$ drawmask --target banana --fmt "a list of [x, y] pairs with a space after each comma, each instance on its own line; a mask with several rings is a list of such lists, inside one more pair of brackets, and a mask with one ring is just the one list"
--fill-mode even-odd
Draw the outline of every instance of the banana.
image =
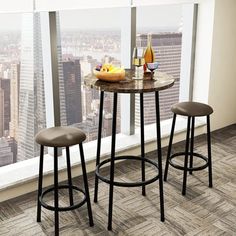
[[119, 73], [123, 71], [121, 68], [118, 68], [116, 67], [111, 70], [108, 71], [111, 73]]
[[100, 71], [102, 72], [115, 73], [120, 73], [124, 72], [124, 67], [116, 67], [111, 64], [105, 64], [101, 65]]

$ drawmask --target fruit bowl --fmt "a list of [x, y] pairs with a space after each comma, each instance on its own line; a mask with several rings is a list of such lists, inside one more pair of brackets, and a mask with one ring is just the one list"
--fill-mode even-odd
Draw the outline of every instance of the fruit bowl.
[[100, 80], [110, 82], [117, 82], [121, 81], [125, 79], [125, 71], [123, 68], [117, 67], [111, 64], [106, 63], [104, 64], [99, 64], [94, 68], [93, 72], [96, 77]]
[[125, 79], [125, 71], [119, 72], [103, 72], [94, 70], [94, 75], [99, 79], [103, 81], [112, 82], [117, 82], [121, 81]]

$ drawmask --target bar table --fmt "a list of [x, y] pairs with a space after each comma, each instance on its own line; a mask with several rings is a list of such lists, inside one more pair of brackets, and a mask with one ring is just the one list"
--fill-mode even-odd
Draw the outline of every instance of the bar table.
[[[99, 179], [109, 184], [109, 198], [108, 221], [108, 230], [112, 230], [112, 221], [113, 199], [113, 192], [114, 186], [125, 187], [137, 187], [142, 186], [142, 193], [144, 197], [146, 195], [145, 186], [159, 179], [160, 207], [160, 218], [163, 223], [165, 219], [164, 212], [163, 180], [162, 171], [161, 133], [160, 126], [159, 92], [159, 91], [167, 89], [173, 86], [175, 81], [173, 77], [161, 72], [156, 71], [152, 77], [146, 77], [138, 80], [134, 79], [134, 71], [130, 70], [126, 70], [125, 80], [118, 82], [107, 82], [99, 80], [94, 76], [86, 79], [84, 81], [85, 86], [100, 91], [100, 100], [98, 132], [96, 164], [95, 181], [94, 202], [97, 202], [98, 190], [98, 179]], [[116, 134], [117, 103], [117, 97], [118, 93], [127, 93], [131, 94], [135, 93], [140, 94], [140, 115], [141, 157], [135, 156], [115, 156]], [[153, 92], [155, 93], [156, 123], [157, 145], [157, 163], [146, 158], [145, 157], [144, 123], [143, 94]], [[104, 96], [104, 92], [108, 92], [113, 93], [113, 111], [111, 145], [111, 157], [100, 162], [101, 138], [102, 130], [103, 108]], [[141, 161], [141, 171], [142, 181], [129, 183], [114, 181], [114, 171], [115, 161], [124, 160], [128, 160]], [[153, 166], [158, 170], [158, 174], [151, 179], [147, 180], [145, 178], [145, 162]], [[110, 178], [102, 176], [99, 172], [100, 167], [108, 163], [110, 164]]]

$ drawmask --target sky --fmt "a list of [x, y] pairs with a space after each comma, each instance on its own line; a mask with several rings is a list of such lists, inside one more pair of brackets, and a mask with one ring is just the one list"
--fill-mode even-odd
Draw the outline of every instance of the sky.
[[[122, 15], [121, 12], [121, 8], [109, 8], [105, 9], [99, 9], [64, 11], [60, 11], [60, 24], [62, 30], [69, 29], [82, 29], [80, 30], [89, 29], [119, 29]], [[181, 12], [182, 10], [181, 5], [171, 5], [165, 6], [160, 6], [137, 7], [137, 28], [174, 28], [178, 28], [181, 20]], [[0, 30], [21, 30], [21, 20], [22, 14], [18, 13], [9, 13], [5, 14], [1, 13], [0, 16]]]
[[[60, 21], [62, 30], [65, 29], [69, 29], [78, 28], [82, 29], [93, 28], [115, 28], [119, 29], [122, 15], [121, 13], [121, 9], [117, 8], [111, 9], [99, 9], [99, 11], [94, 9], [88, 10], [64, 11], [60, 12]], [[180, 5], [176, 5], [172, 6], [168, 6], [142, 7], [137, 8], [137, 26], [142, 28], [145, 27], [157, 27], [155, 28], [164, 27], [176, 27], [179, 23], [181, 19], [181, 13], [182, 9]], [[71, 19], [78, 19], [78, 18], [82, 20], [76, 20], [72, 21]]]

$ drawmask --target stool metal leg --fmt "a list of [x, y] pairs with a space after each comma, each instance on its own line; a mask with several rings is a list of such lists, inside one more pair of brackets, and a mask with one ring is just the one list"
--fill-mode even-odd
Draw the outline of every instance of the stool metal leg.
[[90, 199], [88, 183], [86, 168], [84, 157], [83, 146], [81, 142], [79, 145], [81, 161], [82, 169], [83, 173], [83, 177], [85, 190], [87, 205], [88, 214], [89, 218], [89, 222], [90, 226], [93, 226], [94, 225], [93, 221], [93, 217], [92, 212]]
[[189, 142], [190, 127], [191, 117], [188, 117], [187, 127], [186, 142], [185, 153], [184, 168], [183, 183], [182, 191], [182, 195], [185, 195], [186, 193], [186, 189], [187, 175], [188, 159]]
[[[195, 117], [192, 117], [191, 133], [191, 137], [190, 152], [190, 168], [193, 168], [193, 158], [194, 142], [194, 131], [195, 121]], [[190, 169], [189, 173], [192, 175], [192, 171]]]
[[211, 148], [211, 140], [210, 125], [210, 117], [208, 114], [207, 119], [207, 134], [208, 150], [208, 165], [209, 171], [208, 169], [209, 179], [209, 186], [210, 188], [213, 187], [212, 180], [212, 163]]
[[173, 117], [171, 132], [170, 136], [168, 149], [167, 153], [167, 157], [166, 162], [164, 176], [164, 181], [167, 181], [168, 170], [169, 166], [169, 158], [171, 154], [172, 145], [174, 133], [176, 118], [176, 114], [174, 114]]
[[[140, 93], [140, 128], [141, 144], [141, 155], [142, 161], [141, 165], [142, 177], [142, 181], [145, 181], [145, 163], [143, 158], [145, 158], [145, 150], [144, 133], [144, 118], [143, 101], [143, 93]], [[146, 185], [142, 186], [142, 195], [145, 196], [146, 196], [146, 190], [145, 186]]]
[[163, 188], [163, 184], [162, 167], [162, 157], [161, 142], [161, 138], [160, 121], [160, 116], [159, 99], [159, 93], [157, 90], [155, 93], [155, 97], [156, 115], [156, 124], [157, 140], [158, 158], [159, 176], [159, 187], [160, 201], [160, 205], [161, 221], [163, 222], [165, 221], [164, 210], [164, 203]]
[[[100, 101], [99, 116], [99, 123], [98, 130], [97, 147], [97, 153], [96, 162], [96, 166], [99, 165], [100, 161], [100, 157], [101, 143], [102, 126], [103, 115], [103, 111], [104, 91], [101, 91], [100, 97]], [[95, 204], [97, 202], [98, 194], [98, 178], [95, 174], [95, 183], [94, 196], [94, 200]]]
[[70, 156], [70, 152], [69, 147], [66, 147], [66, 152], [67, 168], [68, 181], [69, 189], [69, 193], [70, 205], [72, 206], [74, 204], [73, 199], [73, 193], [72, 184], [71, 171]]
[[113, 186], [114, 178], [114, 167], [115, 163], [114, 162], [115, 154], [115, 150], [116, 132], [116, 125], [117, 107], [117, 93], [114, 93], [113, 110], [112, 130], [112, 139], [111, 150], [111, 154], [110, 173], [110, 177], [109, 202], [108, 221], [108, 230], [112, 230], [112, 219], [113, 201], [113, 190], [114, 184]]
[[58, 160], [57, 147], [54, 147], [54, 199], [55, 215], [55, 234], [56, 236], [59, 235], [59, 218], [58, 205], [59, 207], [58, 200]]
[[39, 172], [38, 187], [38, 191], [37, 208], [37, 222], [41, 222], [41, 204], [39, 200], [39, 199], [41, 196], [42, 192], [42, 188], [43, 174], [43, 159], [44, 151], [44, 147], [42, 144], [40, 147], [40, 151], [39, 168]]

